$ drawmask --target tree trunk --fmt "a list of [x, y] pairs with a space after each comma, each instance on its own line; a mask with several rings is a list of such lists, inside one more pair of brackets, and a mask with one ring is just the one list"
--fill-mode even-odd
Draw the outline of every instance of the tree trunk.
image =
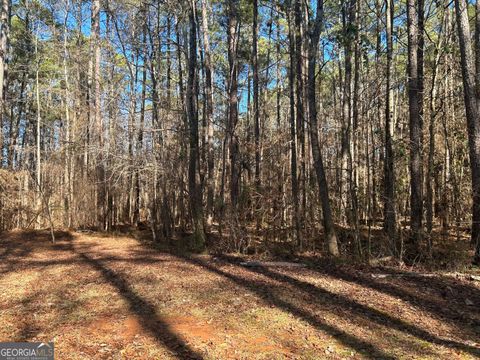
[[71, 144], [71, 132], [70, 109], [71, 104], [69, 82], [68, 59], [68, 38], [67, 29], [69, 6], [69, 0], [66, 1], [66, 6], [64, 22], [63, 45], [63, 64], [65, 87], [65, 139], [66, 143], [65, 148], [65, 165], [64, 172], [65, 194], [64, 198], [65, 214], [65, 224], [69, 229], [72, 224], [72, 202], [73, 194], [71, 180], [72, 182], [71, 150], [70, 152]]
[[[261, 184], [260, 169], [260, 162], [261, 158], [260, 149], [260, 125], [259, 112], [260, 114], [259, 105], [259, 82], [258, 59], [258, 54], [257, 50], [258, 42], [258, 0], [253, 0], [253, 32], [252, 40], [253, 44], [252, 55], [253, 81], [253, 107], [254, 127], [255, 149], [255, 186], [257, 193], [257, 199], [255, 202], [255, 209], [258, 210], [260, 205], [258, 195], [260, 191]], [[256, 212], [257, 222], [257, 231], [259, 227], [259, 214]]]
[[[140, 121], [137, 135], [136, 154], [139, 162], [141, 160], [138, 157], [142, 157], [144, 129], [145, 117], [146, 97], [147, 75], [146, 58], [147, 50], [143, 49], [142, 53], [143, 61], [144, 65], [142, 71], [142, 82], [141, 80], [142, 88], [141, 96]], [[135, 183], [134, 216], [134, 225], [138, 226], [140, 222], [141, 183], [140, 178], [140, 170], [137, 163], [135, 171]], [[142, 44], [146, 47], [146, 42], [147, 24], [145, 19], [143, 27], [143, 40]]]
[[[438, 111], [436, 106], [437, 96], [437, 81], [440, 63], [440, 59], [441, 53], [440, 49], [443, 44], [443, 27], [445, 16], [443, 15], [438, 41], [435, 45], [435, 55], [433, 64], [429, 106], [429, 144], [426, 179], [426, 194], [425, 198], [426, 204], [426, 229], [428, 237], [428, 252], [431, 256], [433, 246], [432, 239], [433, 218], [434, 214], [433, 207], [434, 191], [432, 182], [436, 177], [434, 173], [435, 136], [435, 122]], [[438, 186], [436, 190], [437, 194], [439, 191]], [[442, 212], [446, 210], [443, 208]]]
[[[474, 259], [474, 263], [480, 264], [480, 122], [478, 104], [478, 96], [476, 92], [476, 81], [475, 60], [470, 41], [470, 34], [469, 23], [466, 0], [455, 0], [455, 4], [458, 36], [460, 48], [462, 73], [467, 124], [471, 173], [473, 205], [472, 206], [472, 226], [471, 239], [476, 248]], [[476, 32], [480, 31], [477, 27]]]
[[[295, 42], [296, 80], [296, 120], [298, 157], [300, 162], [299, 167], [299, 190], [301, 198], [299, 213], [299, 223], [300, 229], [303, 229], [305, 221], [306, 199], [306, 181], [305, 136], [305, 113], [306, 115], [304, 100], [305, 102], [304, 79], [304, 54], [303, 37], [304, 17], [302, 11], [302, 0], [295, 0], [294, 10], [295, 14]], [[302, 245], [302, 236], [301, 234], [297, 240], [297, 244], [301, 249]]]
[[239, 140], [236, 134], [236, 128], [238, 120], [238, 61], [237, 57], [238, 41], [238, 8], [238, 0], [229, 0], [228, 3], [228, 54], [229, 74], [227, 82], [228, 110], [228, 124], [227, 128], [229, 141], [230, 159], [230, 198], [233, 212], [236, 212], [239, 194], [240, 176]]
[[320, 35], [322, 29], [323, 17], [323, 0], [317, 0], [316, 18], [313, 26], [315, 27], [309, 31], [310, 35], [310, 42], [308, 52], [308, 59], [309, 63], [308, 70], [308, 87], [307, 85], [310, 126], [310, 135], [314, 164], [319, 190], [319, 195], [322, 206], [324, 229], [329, 252], [333, 256], [339, 256], [337, 238], [330, 206], [330, 202], [328, 192], [328, 186], [321, 153], [318, 135], [318, 129], [316, 99], [315, 80], [316, 60]]
[[411, 190], [410, 203], [411, 208], [410, 217], [411, 237], [414, 245], [417, 250], [419, 249], [422, 237], [423, 195], [423, 188], [422, 190], [423, 179], [422, 146], [423, 138], [422, 130], [423, 126], [422, 112], [423, 104], [423, 97], [422, 93], [423, 89], [423, 39], [423, 0], [408, 0], [407, 9], [408, 43], [408, 85], [409, 107], [410, 141], [410, 186]]
[[36, 208], [37, 214], [37, 225], [40, 225], [39, 212], [40, 214], [42, 203], [42, 195], [41, 197], [42, 189], [41, 164], [41, 104], [40, 99], [39, 78], [39, 74], [40, 62], [38, 58], [38, 34], [35, 34], [35, 55], [37, 58], [37, 66], [35, 80], [35, 87], [36, 109], [36, 170], [35, 168], [36, 176], [35, 180], [36, 182], [36, 186], [38, 191], [37, 196]]
[[297, 146], [295, 106], [295, 75], [296, 71], [295, 56], [295, 39], [292, 27], [293, 27], [290, 15], [288, 27], [289, 31], [289, 46], [290, 56], [289, 79], [290, 116], [290, 147], [291, 153], [290, 157], [291, 165], [291, 179], [293, 210], [293, 214], [294, 240], [297, 244], [301, 242], [300, 224], [299, 201], [299, 191], [297, 169]]
[[202, 23], [204, 44], [205, 60], [205, 75], [206, 97], [206, 111], [207, 133], [207, 198], [206, 209], [207, 223], [210, 227], [213, 221], [214, 188], [214, 162], [213, 133], [213, 67], [211, 59], [208, 18], [207, 4], [207, 0], [202, 0]]
[[5, 99], [5, 86], [7, 71], [8, 40], [9, 35], [10, 23], [10, 14], [11, 0], [2, 0], [2, 6], [0, 16], [0, 168], [3, 164], [3, 129], [4, 121]]
[[90, 121], [98, 140], [98, 154], [96, 162], [96, 174], [97, 184], [95, 190], [97, 195], [96, 208], [97, 216], [96, 220], [99, 228], [103, 229], [105, 225], [105, 184], [103, 162], [103, 123], [100, 110], [101, 105], [100, 100], [100, 11], [100, 0], [95, 0], [92, 2], [91, 23], [91, 37], [92, 69], [90, 87]]
[[197, 68], [197, 33], [195, 0], [190, 1], [189, 18], [190, 27], [189, 48], [188, 77], [186, 94], [187, 104], [187, 113], [189, 125], [189, 154], [188, 181], [191, 211], [192, 215], [195, 247], [200, 249], [204, 247], [205, 243], [205, 236], [203, 220], [202, 195], [201, 188], [197, 181], [197, 160], [199, 153], [198, 117], [197, 102], [198, 95]]
[[384, 230], [390, 240], [392, 251], [399, 256], [396, 241], [396, 220], [395, 197], [395, 182], [394, 163], [393, 140], [393, 131], [394, 127], [393, 120], [393, 96], [392, 81], [393, 59], [393, 37], [392, 35], [393, 27], [394, 7], [393, 0], [385, 0], [386, 6], [386, 31], [387, 53], [386, 82], [386, 88], [387, 92], [385, 108], [385, 149], [384, 172], [384, 195], [385, 199], [384, 204]]

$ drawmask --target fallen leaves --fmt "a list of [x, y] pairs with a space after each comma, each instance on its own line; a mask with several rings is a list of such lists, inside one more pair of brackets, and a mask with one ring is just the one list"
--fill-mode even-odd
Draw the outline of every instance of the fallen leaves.
[[[343, 265], [320, 264], [318, 268], [307, 268], [296, 263], [264, 262], [251, 266], [240, 266], [207, 256], [199, 257], [198, 261], [166, 254], [147, 248], [128, 238], [96, 237], [92, 234], [75, 234], [73, 241], [61, 242], [59, 247], [38, 247], [33, 234], [23, 241], [17, 232], [14, 245], [35, 254], [35, 263], [29, 256], [1, 259], [6, 271], [0, 277], [0, 340], [50, 338], [57, 336], [56, 349], [61, 359], [124, 359], [161, 359], [178, 358], [178, 348], [187, 347], [202, 354], [209, 359], [278, 359], [367, 358], [377, 350], [378, 357], [413, 358], [472, 358], [472, 348], [477, 348], [479, 314], [475, 311], [480, 299], [480, 291], [475, 276], [449, 276]], [[438, 345], [439, 339], [459, 344], [451, 347]], [[91, 262], [81, 258], [79, 253], [86, 253]], [[35, 327], [28, 326], [31, 321], [35, 321]]]

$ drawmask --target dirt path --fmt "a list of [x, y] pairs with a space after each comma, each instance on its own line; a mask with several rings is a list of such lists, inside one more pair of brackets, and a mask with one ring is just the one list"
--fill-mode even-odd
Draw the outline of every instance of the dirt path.
[[54, 339], [58, 359], [343, 359], [355, 358], [396, 359], [467, 359], [480, 357], [480, 288], [478, 284], [464, 279], [436, 276], [426, 278], [405, 276], [376, 277], [372, 270], [323, 263], [314, 268], [243, 267], [237, 258], [185, 257], [162, 253], [139, 244], [136, 240], [124, 237], [106, 237], [72, 233], [58, 233], [60, 241], [54, 245], [49, 243], [47, 234], [35, 232], [0, 233], [0, 341], [45, 341]]

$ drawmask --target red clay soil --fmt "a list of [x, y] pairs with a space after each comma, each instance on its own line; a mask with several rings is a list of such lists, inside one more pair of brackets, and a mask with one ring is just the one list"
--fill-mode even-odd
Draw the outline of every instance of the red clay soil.
[[0, 233], [0, 341], [55, 341], [56, 359], [392, 359], [480, 359], [480, 282], [438, 273], [422, 276], [411, 272], [335, 264], [326, 260], [309, 267], [243, 267], [238, 257], [183, 256], [164, 253], [146, 246], [131, 238], [62, 232], [57, 234], [57, 244], [50, 244], [47, 232], [17, 232]]

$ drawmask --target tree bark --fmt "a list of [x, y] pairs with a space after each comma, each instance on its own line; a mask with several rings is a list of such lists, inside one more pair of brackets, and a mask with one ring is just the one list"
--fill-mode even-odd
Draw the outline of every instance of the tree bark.
[[3, 164], [3, 128], [4, 122], [5, 100], [5, 87], [7, 72], [8, 39], [9, 35], [10, 25], [10, 14], [11, 0], [2, 0], [1, 10], [0, 17], [0, 131], [0, 154], [0, 168]]
[[100, 28], [100, 0], [95, 0], [92, 2], [91, 19], [91, 39], [92, 65], [92, 69], [90, 87], [90, 121], [96, 134], [98, 141], [98, 156], [95, 162], [96, 166], [96, 172], [97, 184], [95, 189], [97, 196], [96, 208], [97, 216], [96, 220], [99, 228], [103, 229], [105, 225], [105, 184], [103, 162], [103, 123], [101, 115], [100, 90]]
[[[299, 213], [299, 223], [300, 229], [303, 229], [305, 220], [306, 200], [306, 170], [305, 147], [305, 116], [306, 112], [305, 105], [305, 93], [304, 89], [305, 85], [304, 76], [304, 54], [303, 37], [304, 17], [302, 12], [303, 8], [301, 0], [295, 0], [294, 10], [295, 16], [295, 49], [296, 73], [296, 112], [297, 144], [298, 151], [297, 156], [299, 160], [299, 190], [301, 198]], [[297, 244], [301, 249], [302, 245], [302, 234], [297, 240]]]
[[[137, 157], [142, 156], [144, 131], [146, 99], [147, 76], [146, 55], [147, 51], [145, 47], [142, 52], [143, 64], [141, 85], [142, 87], [141, 96], [140, 121], [138, 129], [136, 147], [137, 145]], [[134, 210], [134, 225], [138, 226], [140, 222], [141, 183], [140, 178], [140, 170], [137, 163], [135, 171], [135, 187]], [[147, 24], [145, 19], [143, 26], [143, 40], [142, 45], [146, 47]], [[146, 16], [146, 9], [143, 10]]]
[[408, 86], [409, 108], [410, 142], [410, 187], [411, 191], [410, 202], [411, 209], [410, 216], [411, 237], [414, 245], [418, 251], [422, 238], [423, 198], [423, 174], [422, 151], [423, 133], [422, 135], [423, 121], [422, 117], [423, 99], [423, 39], [423, 0], [408, 0], [407, 7], [408, 47]]
[[260, 122], [259, 93], [259, 85], [258, 52], [257, 48], [258, 44], [259, 29], [258, 22], [258, 0], [253, 0], [253, 12], [252, 51], [253, 84], [253, 106], [254, 128], [255, 150], [255, 187], [257, 194], [255, 202], [256, 229], [259, 230], [260, 226], [260, 216], [259, 212], [260, 208], [260, 199], [259, 195], [261, 190], [261, 178], [260, 169], [261, 171], [260, 163], [261, 159], [260, 144]]
[[293, 27], [290, 12], [289, 15], [289, 21], [288, 25], [289, 33], [289, 50], [290, 54], [289, 79], [290, 118], [290, 147], [291, 155], [290, 153], [291, 169], [291, 184], [293, 208], [293, 216], [294, 240], [297, 244], [301, 242], [300, 222], [299, 201], [299, 194], [297, 160], [297, 146], [295, 106], [295, 75], [296, 71], [295, 54], [295, 39], [292, 27]]
[[228, 123], [227, 127], [229, 143], [230, 157], [230, 198], [233, 212], [236, 211], [238, 202], [240, 181], [239, 144], [239, 140], [236, 134], [236, 128], [238, 120], [238, 61], [237, 57], [238, 41], [238, 0], [228, 0], [228, 32], [227, 36], [228, 46], [228, 54], [229, 74], [227, 82], [228, 110]]
[[[42, 201], [42, 195], [41, 158], [41, 105], [40, 98], [39, 79], [39, 75], [40, 61], [38, 57], [38, 34], [35, 34], [35, 54], [36, 58], [37, 66], [35, 74], [35, 88], [36, 110], [36, 167], [35, 171], [36, 175], [35, 182], [36, 180], [36, 186], [38, 190], [37, 196], [36, 209], [38, 213], [41, 211]], [[37, 225], [40, 225], [40, 220], [37, 214]]]
[[310, 35], [310, 40], [308, 52], [308, 87], [307, 85], [310, 126], [310, 135], [314, 164], [319, 190], [319, 195], [322, 206], [324, 229], [329, 252], [333, 256], [339, 256], [337, 238], [332, 216], [328, 191], [328, 185], [324, 168], [322, 156], [319, 143], [318, 132], [315, 80], [316, 60], [319, 40], [323, 22], [323, 0], [317, 0], [316, 18], [313, 24], [313, 29], [309, 29]]
[[393, 120], [393, 96], [392, 81], [393, 59], [393, 37], [392, 35], [393, 27], [394, 7], [393, 0], [385, 0], [386, 6], [386, 31], [387, 53], [386, 78], [386, 88], [387, 92], [385, 108], [385, 149], [384, 172], [384, 230], [389, 238], [393, 252], [398, 256], [396, 241], [396, 220], [395, 197], [395, 182], [394, 163], [393, 140], [393, 131], [394, 127]]
[[[470, 35], [469, 20], [467, 10], [467, 4], [466, 0], [455, 0], [455, 4], [458, 36], [460, 48], [465, 107], [467, 123], [470, 163], [471, 170], [472, 192], [473, 203], [472, 206], [472, 224], [471, 239], [476, 248], [474, 259], [474, 263], [480, 264], [480, 122], [478, 104], [478, 95], [476, 91], [476, 79], [475, 60], [470, 41]], [[480, 31], [477, 27], [476, 32]]]
[[196, 9], [195, 0], [191, 0], [189, 12], [189, 22], [190, 26], [189, 33], [189, 51], [188, 74], [186, 97], [187, 103], [187, 113], [189, 125], [189, 154], [188, 181], [191, 211], [194, 231], [193, 238], [195, 247], [200, 249], [204, 247], [205, 243], [205, 234], [203, 220], [202, 192], [197, 180], [197, 159], [199, 155], [198, 113], [197, 106], [198, 93], [197, 70], [197, 36]]
[[206, 208], [207, 224], [211, 225], [213, 221], [214, 187], [215, 185], [214, 178], [214, 162], [213, 133], [213, 66], [211, 58], [209, 35], [209, 29], [207, 3], [208, 0], [202, 0], [202, 22], [205, 58], [205, 75], [206, 97], [206, 111], [207, 133], [207, 199]]

